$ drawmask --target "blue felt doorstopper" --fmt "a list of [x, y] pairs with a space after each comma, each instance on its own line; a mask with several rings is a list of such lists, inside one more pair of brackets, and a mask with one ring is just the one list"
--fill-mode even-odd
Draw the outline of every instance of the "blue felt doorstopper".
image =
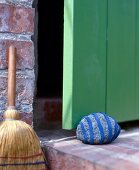
[[104, 113], [100, 112], [96, 113], [89, 114], [88, 116], [83, 117], [81, 121], [79, 123], [77, 127], [76, 133], [77, 137], [77, 139], [81, 140], [83, 143], [92, 144], [105, 144], [110, 143], [116, 139], [120, 133], [121, 128], [120, 127], [116, 121], [116, 120]]

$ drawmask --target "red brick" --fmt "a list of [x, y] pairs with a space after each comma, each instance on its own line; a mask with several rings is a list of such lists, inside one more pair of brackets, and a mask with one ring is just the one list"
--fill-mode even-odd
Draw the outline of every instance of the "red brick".
[[[21, 105], [31, 105], [33, 103], [34, 87], [34, 78], [33, 80], [32, 75], [24, 74], [22, 72], [18, 72], [17, 75], [17, 80], [16, 97], [16, 103], [18, 107]], [[7, 73], [5, 72], [0, 75], [0, 99], [1, 107], [0, 105], [1, 110], [4, 110], [6, 105], [7, 99]]]
[[0, 68], [3, 69], [7, 68], [7, 52], [8, 48], [10, 45], [14, 45], [17, 49], [17, 69], [23, 69], [27, 68], [29, 69], [33, 69], [34, 65], [34, 47], [32, 42], [30, 41], [20, 41], [4, 40], [0, 40]]
[[106, 170], [106, 168], [100, 165], [94, 164], [93, 164], [90, 162], [84, 159], [84, 160], [79, 157], [74, 156], [70, 154], [66, 154], [58, 151], [51, 148], [48, 148], [47, 152], [46, 150], [46, 157], [51, 170]]
[[30, 8], [18, 7], [11, 5], [4, 4], [0, 4], [0, 31], [3, 32], [21, 33], [25, 32], [26, 33], [33, 33], [34, 29], [34, 9]]
[[34, 102], [34, 111], [35, 109], [34, 116], [34, 120], [37, 127], [42, 128], [57, 129], [61, 128], [62, 122], [62, 100], [59, 98], [36, 98]]
[[134, 149], [129, 148], [131, 147], [126, 147], [129, 145], [118, 146], [118, 144], [116, 145], [103, 145], [101, 146], [100, 144], [99, 148], [106, 149], [108, 151], [112, 151], [116, 153], [124, 153], [130, 155], [138, 153], [138, 150]]
[[115, 167], [114, 165], [113, 170], [139, 170], [139, 165], [135, 163], [132, 163], [128, 161], [119, 160], [117, 163], [116, 165], [115, 163]]
[[46, 122], [50, 122], [48, 121], [53, 122], [60, 121], [61, 123], [62, 119], [62, 103], [61, 99], [57, 99], [55, 98], [51, 99], [47, 98], [44, 106], [44, 110], [45, 114], [44, 117]]

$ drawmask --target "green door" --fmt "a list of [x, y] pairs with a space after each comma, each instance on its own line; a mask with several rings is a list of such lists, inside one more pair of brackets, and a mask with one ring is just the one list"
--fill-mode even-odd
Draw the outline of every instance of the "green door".
[[99, 111], [106, 112], [117, 119], [119, 121], [134, 120], [139, 118], [139, 55], [138, 43], [139, 39], [139, 5], [138, 0], [85, 0], [65, 0], [64, 11], [64, 66], [63, 89], [63, 128], [70, 129], [76, 127], [82, 116], [90, 113]]
[[133, 120], [139, 118], [139, 0], [108, 0], [108, 21], [107, 34], [108, 38], [107, 47], [107, 99], [107, 106], [106, 111], [114, 116], [118, 121]]

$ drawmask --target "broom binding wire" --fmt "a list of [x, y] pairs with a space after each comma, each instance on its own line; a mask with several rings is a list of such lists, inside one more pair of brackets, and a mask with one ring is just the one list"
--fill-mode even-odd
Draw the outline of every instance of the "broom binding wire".
[[12, 109], [8, 108], [5, 112], [3, 116], [5, 120], [9, 119], [14, 120], [19, 120], [20, 119], [20, 115], [18, 111], [16, 109], [10, 108]]

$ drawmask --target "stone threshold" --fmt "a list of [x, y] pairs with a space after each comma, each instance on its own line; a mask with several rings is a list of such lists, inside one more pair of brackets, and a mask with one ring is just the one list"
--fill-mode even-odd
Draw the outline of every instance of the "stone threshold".
[[46, 157], [48, 161], [49, 169], [52, 170], [139, 170], [139, 128], [135, 128], [127, 130], [122, 130], [122, 131], [119, 137], [113, 143], [104, 145], [90, 145], [84, 144], [80, 141], [76, 139], [75, 131], [61, 130], [47, 130], [39, 132], [38, 133], [39, 136], [41, 141], [42, 147], [45, 153]]

